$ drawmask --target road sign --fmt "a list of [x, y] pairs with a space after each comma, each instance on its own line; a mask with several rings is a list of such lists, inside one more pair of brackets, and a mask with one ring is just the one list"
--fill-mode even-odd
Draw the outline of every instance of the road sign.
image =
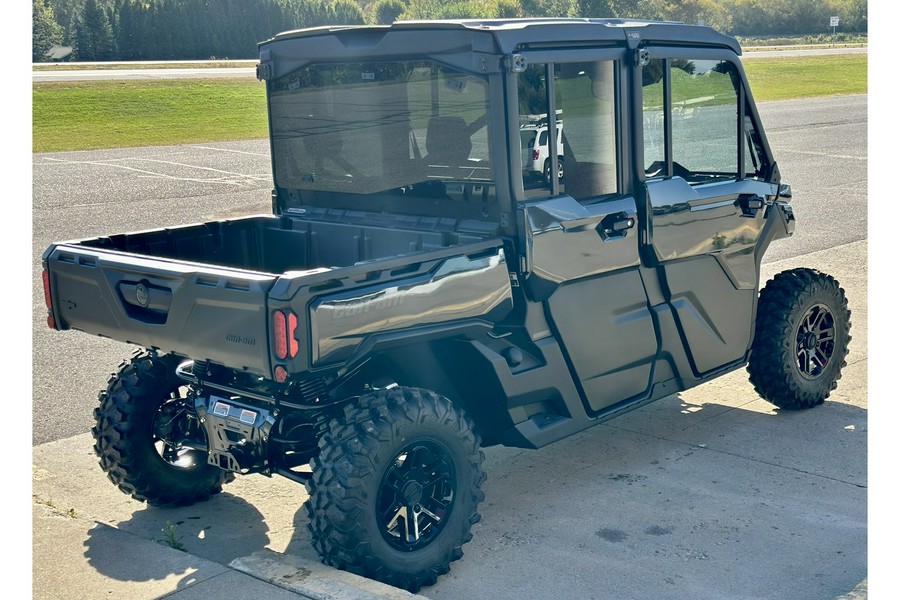
[[840, 18], [837, 16], [834, 16], [830, 17], [830, 25], [831, 27], [835, 27], [839, 26]]

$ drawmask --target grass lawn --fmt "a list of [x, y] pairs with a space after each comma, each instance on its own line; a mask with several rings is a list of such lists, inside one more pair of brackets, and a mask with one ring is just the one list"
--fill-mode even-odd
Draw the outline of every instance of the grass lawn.
[[137, 81], [91, 81], [71, 83], [33, 83], [33, 152], [45, 152], [123, 147], [163, 145], [260, 138], [267, 136], [267, 121], [264, 84], [252, 79], [222, 79]]
[[843, 55], [833, 55], [745, 60], [744, 67], [756, 102], [834, 95], [867, 93], [867, 54], [847, 54]]
[[[201, 80], [111, 81], [92, 81], [72, 83], [33, 83], [33, 152], [47, 152], [140, 146], [166, 145], [261, 138], [268, 136], [264, 85], [254, 79], [223, 79]], [[829, 95], [867, 93], [867, 55], [831, 55], [821, 56], [746, 60], [744, 64], [756, 102]]]

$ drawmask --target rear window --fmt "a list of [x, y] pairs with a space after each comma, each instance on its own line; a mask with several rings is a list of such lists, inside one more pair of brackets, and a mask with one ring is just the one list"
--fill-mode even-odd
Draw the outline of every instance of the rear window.
[[530, 149], [534, 147], [535, 137], [536, 131], [531, 130], [529, 131], [520, 131], [521, 139], [522, 143], [522, 147]]
[[[485, 185], [493, 191], [494, 170], [490, 160], [488, 105], [488, 86], [486, 80], [427, 61], [390, 62], [310, 65], [274, 82], [269, 95], [275, 183], [296, 205], [333, 206], [383, 210], [385, 198], [401, 197], [413, 204], [412, 198], [467, 198], [470, 193], [490, 197]], [[431, 212], [443, 214], [443, 207]]]

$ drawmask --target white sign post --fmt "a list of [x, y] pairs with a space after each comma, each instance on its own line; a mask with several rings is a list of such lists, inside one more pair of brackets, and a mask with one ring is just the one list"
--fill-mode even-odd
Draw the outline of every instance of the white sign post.
[[833, 29], [833, 36], [836, 32], [836, 27], [839, 26], [840, 18], [837, 16], [834, 16], [830, 17], [830, 25]]

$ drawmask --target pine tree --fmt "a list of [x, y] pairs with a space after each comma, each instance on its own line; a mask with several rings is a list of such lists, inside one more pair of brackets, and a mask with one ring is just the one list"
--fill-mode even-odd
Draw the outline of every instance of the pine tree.
[[63, 36], [63, 29], [55, 20], [52, 9], [44, 3], [44, 0], [33, 0], [33, 62], [39, 62], [46, 59], [46, 54], [52, 46], [61, 44]]
[[374, 6], [374, 19], [376, 24], [390, 24], [397, 20], [406, 10], [406, 4], [399, 0], [378, 0]]
[[111, 60], [116, 58], [117, 50], [112, 28], [105, 10], [98, 5], [97, 0], [86, 0], [81, 15], [76, 24], [76, 47], [75, 51], [78, 59], [84, 61], [94, 61]]

